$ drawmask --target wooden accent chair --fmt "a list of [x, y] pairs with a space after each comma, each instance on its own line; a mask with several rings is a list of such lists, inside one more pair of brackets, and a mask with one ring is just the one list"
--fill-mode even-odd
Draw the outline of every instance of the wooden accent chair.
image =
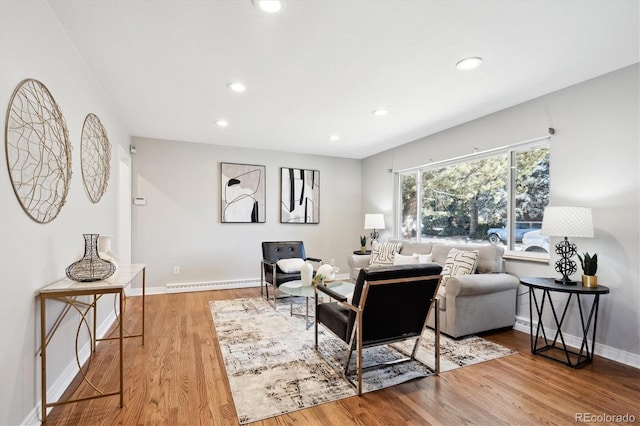
[[302, 241], [268, 241], [262, 243], [261, 277], [261, 295], [266, 296], [267, 300], [269, 299], [269, 286], [273, 286], [273, 302], [275, 307], [276, 294], [276, 290], [282, 283], [295, 280], [300, 280], [301, 276], [299, 271], [293, 272], [284, 272], [277, 264], [278, 260], [285, 259], [301, 258], [305, 261], [317, 262], [322, 265], [322, 259], [306, 256], [304, 244]]
[[[348, 344], [346, 360], [342, 373], [344, 378], [357, 389], [358, 395], [362, 393], [362, 354], [364, 348], [383, 345], [410, 339], [416, 339], [410, 357], [404, 358], [400, 362], [414, 360], [429, 314], [433, 308], [437, 314], [437, 301], [436, 297], [441, 278], [440, 273], [442, 268], [436, 264], [403, 265], [362, 269], [357, 279], [351, 303], [346, 298], [328, 288], [317, 286], [317, 291], [327, 294], [336, 301], [320, 304], [316, 296], [315, 349], [325, 358], [318, 348], [318, 325], [322, 324], [344, 342]], [[439, 374], [439, 331], [438, 316], [434, 314], [435, 320], [435, 374]], [[357, 384], [349, 379], [349, 361], [356, 350]], [[377, 368], [385, 365], [377, 365], [365, 369]]]

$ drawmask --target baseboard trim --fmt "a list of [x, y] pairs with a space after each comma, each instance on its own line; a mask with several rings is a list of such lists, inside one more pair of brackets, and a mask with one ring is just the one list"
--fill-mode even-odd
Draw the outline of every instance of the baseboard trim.
[[[640, 369], [640, 355], [625, 351], [606, 345], [596, 342], [594, 353], [599, 356], [636, 368]], [[516, 316], [516, 322], [513, 328], [518, 331], [530, 334], [530, 322], [529, 318], [521, 316]], [[566, 344], [573, 347], [580, 347], [583, 338], [563, 333]], [[545, 327], [545, 333], [552, 336], [555, 334], [556, 330]], [[534, 321], [533, 326], [537, 328], [537, 321]], [[591, 345], [591, 341], [589, 340], [589, 345]]]

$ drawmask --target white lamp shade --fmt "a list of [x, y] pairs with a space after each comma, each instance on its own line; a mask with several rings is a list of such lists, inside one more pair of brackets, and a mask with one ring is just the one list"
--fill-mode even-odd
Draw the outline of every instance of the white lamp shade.
[[562, 207], [554, 206], [554, 207], [545, 207], [542, 225], [541, 234], [547, 236], [572, 237], [577, 237], [594, 238], [593, 228], [592, 213], [591, 208], [581, 207]]
[[385, 229], [384, 216], [383, 214], [365, 214], [365, 220], [364, 229]]

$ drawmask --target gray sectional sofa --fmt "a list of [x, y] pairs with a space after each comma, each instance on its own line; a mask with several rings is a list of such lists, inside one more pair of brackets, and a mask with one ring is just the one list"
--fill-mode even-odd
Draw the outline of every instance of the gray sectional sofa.
[[[515, 276], [504, 272], [503, 248], [491, 245], [450, 244], [426, 242], [402, 241], [400, 253], [404, 255], [421, 254], [431, 254], [433, 262], [443, 265], [451, 248], [462, 250], [478, 250], [478, 257], [476, 273], [469, 275], [457, 275], [448, 279], [445, 286], [441, 286], [438, 293], [440, 300], [440, 331], [455, 338], [500, 328], [511, 327], [515, 324], [517, 290], [519, 286], [519, 279]], [[348, 264], [351, 269], [350, 278], [354, 283], [361, 268], [369, 266], [370, 255], [353, 255], [348, 257]], [[428, 324], [433, 327], [433, 317], [430, 317]]]

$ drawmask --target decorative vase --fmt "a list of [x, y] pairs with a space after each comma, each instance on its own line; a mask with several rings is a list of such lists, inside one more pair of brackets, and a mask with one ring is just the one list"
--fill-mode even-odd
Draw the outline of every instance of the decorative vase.
[[111, 276], [116, 271], [116, 266], [111, 262], [99, 257], [97, 245], [99, 234], [83, 234], [85, 242], [84, 256], [79, 260], [73, 263], [66, 268], [66, 273], [67, 277], [75, 281], [86, 282], [97, 281], [105, 279]]
[[98, 241], [98, 252], [101, 259], [109, 261], [113, 263], [117, 269], [118, 264], [118, 260], [116, 255], [112, 252], [112, 237], [109, 235], [100, 235]]
[[313, 274], [313, 265], [309, 262], [305, 262], [301, 267], [301, 281], [303, 286], [311, 286], [312, 282]]
[[328, 264], [324, 264], [319, 267], [316, 274], [320, 274], [325, 277], [325, 282], [330, 282], [335, 280], [336, 274], [339, 270], [339, 268]]
[[582, 286], [585, 287], [597, 287], [597, 276], [586, 275], [582, 275]]

